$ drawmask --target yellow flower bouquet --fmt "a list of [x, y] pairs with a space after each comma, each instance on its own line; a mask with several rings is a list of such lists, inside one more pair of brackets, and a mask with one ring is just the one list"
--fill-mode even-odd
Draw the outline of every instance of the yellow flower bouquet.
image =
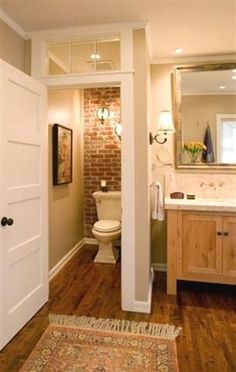
[[202, 152], [203, 151], [205, 151], [207, 147], [201, 142], [196, 141], [192, 141], [190, 142], [184, 143], [183, 149], [184, 153], [185, 151], [187, 152], [189, 157], [190, 157], [191, 162], [196, 162], [199, 156]]

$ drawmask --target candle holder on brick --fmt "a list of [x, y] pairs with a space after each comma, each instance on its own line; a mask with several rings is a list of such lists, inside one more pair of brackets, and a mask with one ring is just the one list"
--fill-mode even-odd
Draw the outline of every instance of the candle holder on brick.
[[108, 192], [108, 188], [107, 185], [106, 180], [101, 180], [100, 187], [101, 187], [101, 191], [104, 192]]

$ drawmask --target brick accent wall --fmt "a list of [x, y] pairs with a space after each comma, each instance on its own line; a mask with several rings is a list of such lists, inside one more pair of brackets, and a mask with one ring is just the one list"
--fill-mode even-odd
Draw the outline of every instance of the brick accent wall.
[[[106, 180], [109, 191], [114, 191], [121, 190], [121, 144], [119, 139], [114, 132], [113, 124], [120, 119], [120, 88], [100, 88], [84, 89], [84, 105], [83, 109], [84, 113], [84, 195], [84, 237], [93, 237], [92, 232], [92, 226], [97, 221], [96, 205], [91, 193], [100, 189], [100, 182], [102, 179]], [[115, 117], [105, 121], [103, 125], [96, 117], [96, 111], [102, 101], [113, 114]]]

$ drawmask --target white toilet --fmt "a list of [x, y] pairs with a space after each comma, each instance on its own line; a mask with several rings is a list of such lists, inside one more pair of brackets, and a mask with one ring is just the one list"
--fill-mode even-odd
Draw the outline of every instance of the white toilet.
[[96, 204], [98, 220], [94, 225], [92, 231], [93, 235], [97, 240], [99, 244], [99, 249], [94, 261], [100, 263], [116, 263], [118, 258], [118, 254], [117, 250], [114, 246], [114, 242], [120, 237], [121, 233], [121, 191], [114, 191], [104, 192], [98, 191], [93, 193]]

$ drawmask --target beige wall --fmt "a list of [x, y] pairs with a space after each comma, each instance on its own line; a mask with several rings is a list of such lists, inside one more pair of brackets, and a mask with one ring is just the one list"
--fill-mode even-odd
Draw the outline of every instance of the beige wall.
[[135, 71], [134, 88], [134, 108], [135, 130], [135, 182], [136, 186], [134, 191], [135, 193], [135, 229], [136, 227], [135, 236], [135, 299], [138, 301], [147, 301], [148, 289], [150, 277], [150, 217], [149, 194], [149, 163], [148, 150], [149, 146], [148, 141], [148, 113], [147, 100], [148, 92], [147, 85], [149, 70], [149, 63], [145, 54], [146, 49], [145, 38], [145, 30], [139, 30], [134, 32], [134, 67]]
[[29, 75], [31, 75], [31, 40], [26, 40], [25, 43], [25, 68], [24, 72]]
[[[172, 110], [172, 96], [171, 91], [172, 87], [171, 80], [171, 75], [173, 71], [173, 64], [166, 64], [164, 65], [151, 65], [151, 81], [152, 93], [151, 97], [152, 107], [152, 131], [156, 134], [157, 123], [161, 110], [165, 109]], [[152, 263], [166, 263], [166, 221], [158, 221], [152, 220], [151, 227]], [[168, 135], [168, 140], [166, 144], [162, 145], [154, 143], [152, 146], [152, 157], [153, 181], [160, 181], [164, 187], [164, 176], [165, 172], [173, 168], [173, 166], [164, 166], [158, 163], [157, 158], [157, 154], [164, 150], [168, 153], [171, 161], [174, 162], [174, 148], [173, 134]]]
[[10, 64], [23, 71], [25, 71], [25, 40], [20, 36], [1, 20], [0, 21], [0, 58], [4, 60], [6, 62]]
[[[74, 89], [66, 89], [62, 90], [49, 90], [48, 97], [49, 140], [49, 269], [53, 267], [79, 242], [83, 239], [83, 149], [83, 129], [80, 109], [81, 105], [81, 91]], [[52, 184], [52, 123], [61, 124], [73, 130], [73, 182], [69, 184], [54, 186]]]

